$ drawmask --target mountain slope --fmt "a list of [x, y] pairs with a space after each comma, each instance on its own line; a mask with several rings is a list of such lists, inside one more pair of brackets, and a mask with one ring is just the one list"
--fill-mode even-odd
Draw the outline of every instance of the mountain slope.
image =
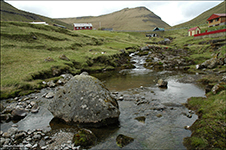
[[78, 23], [84, 23], [88, 22], [93, 24], [93, 27], [97, 29], [101, 27], [102, 28], [112, 28], [115, 30], [151, 30], [156, 27], [165, 28], [170, 27], [168, 24], [161, 20], [161, 18], [146, 8], [144, 7], [138, 7], [134, 8], [130, 8], [132, 9], [126, 8], [109, 14], [98, 16], [88, 16], [84, 17], [68, 18], [58, 18], [58, 20], [62, 21], [69, 24]]
[[187, 22], [174, 26], [172, 27], [175, 28], [186, 27], [191, 26], [195, 26], [205, 24], [207, 25], [207, 23], [206, 23], [208, 18], [214, 13], [226, 13], [226, 6], [225, 8], [226, 3], [225, 1], [216, 6], [204, 12], [195, 18]]
[[20, 10], [7, 3], [2, 0], [1, 1], [1, 10], [0, 8], [1, 16], [1, 21], [13, 21], [30, 22], [34, 21], [39, 22], [46, 22], [51, 25], [54, 24], [59, 24], [64, 26], [68, 28], [69, 29], [73, 29], [72, 26], [64, 22], [62, 22], [58, 20], [53, 19], [39, 15], [23, 11]]

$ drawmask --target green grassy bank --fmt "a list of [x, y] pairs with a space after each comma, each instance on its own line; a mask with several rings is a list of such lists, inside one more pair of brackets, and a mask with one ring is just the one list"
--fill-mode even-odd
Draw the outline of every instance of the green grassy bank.
[[[122, 53], [128, 53], [136, 50], [145, 38], [141, 39], [127, 33], [122, 33], [103, 31], [73, 31], [52, 26], [40, 25], [18, 22], [1, 22], [1, 99], [14, 96], [26, 94], [43, 87], [41, 83], [44, 80], [49, 80], [53, 77], [58, 77], [59, 73], [66, 72], [77, 74], [84, 70], [89, 71], [113, 69], [120, 66]], [[61, 59], [62, 55], [69, 59]], [[130, 49], [126, 50], [124, 49], [130, 46]]]
[[199, 117], [199, 118], [191, 127], [192, 134], [191, 137], [185, 138], [184, 141], [184, 145], [186, 145], [188, 149], [226, 149], [226, 95], [226, 90], [224, 90], [214, 95], [212, 92], [211, 92], [207, 94], [207, 98], [198, 98], [193, 97], [188, 100], [188, 108], [192, 109], [196, 111]]

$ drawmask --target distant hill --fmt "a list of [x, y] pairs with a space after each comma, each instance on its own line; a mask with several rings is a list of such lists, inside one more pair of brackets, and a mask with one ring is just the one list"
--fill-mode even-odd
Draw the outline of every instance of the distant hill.
[[174, 28], [187, 27], [192, 26], [196, 26], [204, 24], [208, 25], [207, 24], [207, 22], [206, 24], [208, 18], [214, 13], [226, 13], [226, 3], [225, 1], [216, 6], [204, 12], [195, 18], [187, 22], [174, 26], [172, 27]]
[[68, 28], [69, 29], [73, 29], [73, 26], [55, 19], [53, 19], [39, 15], [23, 11], [16, 8], [6, 2], [5, 2], [2, 0], [1, 1], [1, 10], [0, 8], [1, 16], [1, 21], [13, 21], [30, 22], [34, 21], [37, 22], [46, 22], [51, 25], [55, 24], [59, 24]]
[[113, 28], [113, 30], [152, 30], [156, 27], [165, 28], [171, 27], [168, 24], [161, 20], [161, 18], [145, 7], [137, 7], [135, 8], [126, 8], [109, 14], [98, 16], [88, 16], [84, 17], [68, 18], [59, 18], [57, 19], [61, 21], [69, 24], [78, 23], [86, 23], [88, 22], [93, 24], [93, 28], [99, 29], [100, 27], [103, 28]]

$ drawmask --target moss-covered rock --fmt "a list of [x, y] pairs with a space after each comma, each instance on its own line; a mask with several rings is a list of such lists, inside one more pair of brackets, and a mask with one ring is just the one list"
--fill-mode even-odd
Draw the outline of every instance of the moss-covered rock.
[[73, 143], [74, 141], [75, 146], [80, 146], [84, 148], [88, 148], [96, 143], [96, 137], [93, 133], [93, 132], [87, 129], [81, 129], [78, 131], [79, 132], [75, 134], [73, 138]]

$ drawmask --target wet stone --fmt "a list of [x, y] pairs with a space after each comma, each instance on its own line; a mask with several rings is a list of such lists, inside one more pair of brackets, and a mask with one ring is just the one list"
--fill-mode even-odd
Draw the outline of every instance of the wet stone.
[[46, 146], [42, 146], [41, 149], [42, 150], [44, 150], [48, 148], [47, 144]]
[[4, 145], [8, 145], [9, 144], [11, 140], [9, 138], [5, 138]]
[[190, 114], [187, 115], [188, 118], [192, 118], [192, 115]]
[[2, 131], [0, 131], [0, 135], [1, 137], [4, 132]]
[[162, 117], [162, 114], [158, 114], [156, 115], [158, 118]]
[[118, 99], [119, 101], [123, 101], [124, 97], [122, 96], [121, 95]]
[[19, 133], [15, 134], [15, 139], [17, 139], [22, 138], [26, 136], [26, 133], [24, 132]]
[[31, 108], [31, 112], [33, 113], [37, 113], [39, 110], [40, 108], [37, 104], [35, 105]]
[[2, 138], [1, 136], [0, 141], [0, 146], [2, 146], [5, 142], [5, 138]]
[[185, 126], [184, 128], [187, 130], [189, 130], [190, 126]]
[[25, 147], [30, 148], [32, 148], [32, 145], [29, 143], [25, 145]]
[[8, 132], [9, 135], [12, 135], [18, 132], [18, 128], [12, 127], [10, 128], [9, 128], [7, 132]]
[[74, 141], [75, 146], [81, 146], [85, 148], [89, 148], [87, 147], [94, 145], [96, 141], [96, 136], [92, 133], [93, 132], [87, 129], [80, 129], [77, 134], [75, 134], [73, 138], [73, 143]]
[[49, 140], [51, 138], [49, 136], [45, 136], [44, 139], [45, 140]]
[[12, 136], [7, 132], [5, 132], [1, 135], [5, 138], [10, 138]]
[[11, 117], [11, 115], [9, 114], [0, 114], [0, 117], [1, 121], [10, 121]]
[[18, 120], [23, 119], [26, 115], [27, 117], [27, 111], [25, 109], [18, 108], [14, 109], [11, 113], [13, 121], [14, 120]]
[[138, 117], [135, 118], [135, 119], [140, 122], [145, 123], [146, 117], [142, 116]]
[[50, 99], [54, 97], [54, 93], [53, 92], [49, 92], [45, 97], [45, 98]]
[[[109, 124], [113, 124], [118, 122], [118, 118], [120, 113], [118, 107], [118, 102], [111, 96], [110, 92], [103, 84], [103, 83], [96, 78], [88, 75], [76, 75], [68, 82], [56, 92], [53, 101], [51, 101], [48, 108], [55, 118], [59, 118], [63, 120], [67, 123], [75, 122], [80, 124], [87, 125], [95, 127], [105, 126]], [[92, 98], [88, 95], [92, 94]]]
[[126, 136], [122, 134], [119, 134], [116, 139], [116, 144], [121, 148], [125, 146], [134, 141], [134, 139], [130, 137]]
[[33, 145], [32, 148], [33, 149], [38, 148], [39, 145], [37, 143]]
[[167, 88], [168, 82], [163, 80], [164, 79], [159, 79], [158, 82], [158, 87], [163, 88]]

